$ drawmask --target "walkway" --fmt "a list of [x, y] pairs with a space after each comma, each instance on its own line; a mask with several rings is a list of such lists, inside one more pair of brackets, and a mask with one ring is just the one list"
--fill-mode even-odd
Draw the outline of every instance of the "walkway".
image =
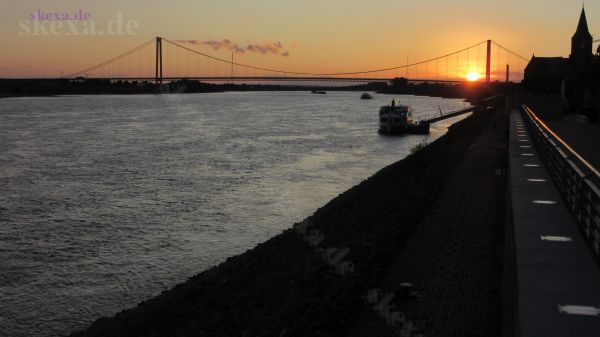
[[[600, 145], [600, 125], [596, 124], [582, 124], [577, 122], [575, 114], [565, 115], [562, 112], [560, 96], [524, 96], [521, 101], [531, 107], [537, 115], [567, 143], [577, 152], [585, 158], [591, 165], [600, 171], [600, 151], [597, 150]], [[596, 183], [600, 183], [600, 181], [595, 180]]]
[[596, 337], [600, 335], [600, 271], [562, 200], [554, 184], [543, 165], [524, 126], [520, 113], [514, 109], [510, 116], [509, 149], [510, 183], [514, 229], [518, 301], [517, 324], [518, 334], [522, 337], [542, 336], [547, 337], [559, 336]]

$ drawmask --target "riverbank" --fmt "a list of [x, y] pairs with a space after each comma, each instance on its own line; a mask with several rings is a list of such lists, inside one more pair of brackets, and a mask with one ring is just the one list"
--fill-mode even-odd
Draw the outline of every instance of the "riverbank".
[[[483, 113], [476, 114], [452, 126], [446, 135], [405, 159], [383, 169], [373, 176], [334, 199], [314, 213], [304, 225], [308, 224], [317, 231], [304, 230], [302, 225], [291, 228], [252, 249], [198, 275], [153, 299], [141, 303], [135, 308], [121, 312], [114, 317], [100, 319], [85, 331], [73, 334], [73, 336], [302, 336], [346, 336], [368, 306], [364, 300], [368, 290], [379, 287], [396, 259], [400, 256], [421, 222], [432, 209], [459, 163], [485, 127], [490, 127], [490, 116]], [[498, 305], [490, 299], [489, 306]], [[454, 186], [460, 190], [469, 186]]]
[[311, 84], [276, 84], [276, 82], [254, 83], [247, 84], [243, 83], [209, 83], [185, 79], [166, 82], [159, 86], [152, 81], [87, 79], [0, 79], [0, 98], [15, 97], [32, 97], [66, 95], [120, 95], [184, 93], [244, 92], [251, 91], [371, 91], [376, 91], [386, 87], [387, 83], [377, 82], [346, 86], [330, 86]]
[[383, 82], [374, 82], [362, 84], [329, 86], [307, 82], [301, 85], [295, 84], [255, 83], [251, 84], [221, 83], [209, 83], [185, 79], [167, 82], [158, 86], [153, 81], [140, 81], [89, 79], [0, 79], [0, 98], [17, 97], [30, 97], [72, 95], [127, 95], [146, 94], [238, 92], [261, 91], [338, 91], [375, 92], [385, 94], [410, 95], [449, 98], [462, 98], [472, 101], [502, 93], [516, 91], [521, 85], [512, 83], [507, 84], [496, 82], [486, 85], [482, 82], [449, 83], [427, 82], [414, 83], [406, 81], [393, 80], [389, 83]]

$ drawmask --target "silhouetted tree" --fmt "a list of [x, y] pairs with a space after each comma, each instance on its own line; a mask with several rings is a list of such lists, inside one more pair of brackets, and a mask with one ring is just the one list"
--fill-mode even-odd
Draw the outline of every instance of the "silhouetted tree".
[[408, 81], [406, 78], [402, 77], [400, 78], [394, 78], [392, 81], [392, 86], [396, 88], [399, 88], [407, 86], [408, 82]]

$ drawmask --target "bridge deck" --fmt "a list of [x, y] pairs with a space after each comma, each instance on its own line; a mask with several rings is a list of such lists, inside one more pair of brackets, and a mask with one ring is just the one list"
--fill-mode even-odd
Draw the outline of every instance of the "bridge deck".
[[[361, 83], [380, 82], [388, 83], [394, 78], [384, 77], [386, 78], [376, 77], [362, 77], [308, 76], [217, 76], [182, 76], [170, 77], [164, 76], [159, 78], [155, 77], [143, 77], [129, 76], [125, 77], [115, 76], [110, 77], [86, 77], [85, 80], [109, 80], [114, 81], [118, 80], [125, 81], [166, 81], [164, 82], [183, 80], [194, 80], [208, 82], [298, 82], [357, 82]], [[415, 83], [447, 83], [452, 84], [461, 83], [465, 81], [464, 79], [428, 79], [410, 78], [406, 82]]]
[[[548, 337], [557, 336], [597, 336], [600, 332], [600, 271], [550, 177], [538, 155], [524, 126], [520, 115], [515, 109], [510, 116], [509, 150], [510, 174], [515, 247], [517, 294], [517, 328], [521, 337], [542, 336]], [[561, 309], [573, 310], [572, 314], [561, 312]]]

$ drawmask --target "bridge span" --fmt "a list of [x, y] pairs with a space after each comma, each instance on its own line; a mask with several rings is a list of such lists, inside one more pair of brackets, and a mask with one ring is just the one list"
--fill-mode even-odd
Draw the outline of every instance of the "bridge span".
[[[245, 83], [252, 82], [283, 82], [287, 81], [292, 82], [351, 82], [362, 83], [383, 82], [387, 83], [393, 80], [389, 78], [347, 77], [291, 77], [269, 76], [256, 77], [250, 76], [238, 77], [214, 76], [195, 76], [190, 77], [162, 77], [159, 81], [165, 82], [183, 80], [196, 80], [206, 82], [241, 82]], [[155, 81], [156, 77], [124, 77], [104, 78], [100, 77], [96, 78], [92, 78], [88, 77], [89, 80], [99, 80], [108, 79], [114, 81], [120, 80], [123, 81]], [[436, 80], [426, 79], [407, 79], [407, 82], [418, 83], [460, 83], [465, 81], [459, 80], [446, 80], [440, 79]]]
[[519, 81], [523, 76], [525, 66], [529, 60], [492, 40], [488, 40], [436, 57], [416, 62], [384, 67], [374, 65], [371, 69], [358, 71], [324, 72], [296, 71], [256, 66], [236, 61], [232, 52], [230, 59], [210, 55], [194, 49], [184, 41], [156, 37], [128, 51], [113, 58], [70, 74], [66, 78], [80, 78], [116, 80], [144, 80], [158, 83], [183, 79], [213, 82], [247, 82], [270, 81], [307, 82], [388, 82], [398, 78], [403, 78], [410, 82], [424, 82], [455, 83], [469, 81], [490, 83], [494, 81], [505, 82], [512, 80]]

